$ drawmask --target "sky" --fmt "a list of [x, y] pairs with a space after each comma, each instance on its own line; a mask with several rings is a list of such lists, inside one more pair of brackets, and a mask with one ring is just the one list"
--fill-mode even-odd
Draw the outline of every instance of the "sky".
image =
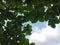
[[37, 21], [39, 22], [32, 24], [30, 21], [30, 23], [32, 26], [32, 34], [28, 37], [30, 38], [28, 38], [30, 43], [33, 42], [36, 44], [34, 45], [60, 45], [60, 24], [56, 24], [56, 28], [53, 28], [47, 25], [49, 24], [46, 22], [41, 22]]

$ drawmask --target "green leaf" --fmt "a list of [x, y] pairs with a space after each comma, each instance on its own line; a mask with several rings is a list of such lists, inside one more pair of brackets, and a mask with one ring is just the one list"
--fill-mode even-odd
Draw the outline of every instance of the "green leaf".
[[55, 24], [54, 20], [52, 19], [50, 19], [48, 23], [48, 25], [49, 25], [54, 28], [56, 27]]
[[28, 23], [26, 27], [24, 27], [23, 33], [26, 33], [26, 35], [30, 35], [32, 30], [30, 25]]
[[35, 43], [31, 43], [30, 45], [35, 45]]

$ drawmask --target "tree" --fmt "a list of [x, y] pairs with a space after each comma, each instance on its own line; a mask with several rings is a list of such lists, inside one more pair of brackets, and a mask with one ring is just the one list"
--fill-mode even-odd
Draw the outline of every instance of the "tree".
[[[0, 44], [3, 45], [34, 45], [34, 43], [29, 44], [29, 40], [25, 38], [26, 35], [30, 35], [32, 30], [30, 25], [28, 23], [27, 25], [23, 27], [23, 30], [22, 27], [23, 26], [22, 23], [30, 21], [33, 23], [36, 23], [39, 19], [40, 22], [47, 21], [48, 21], [48, 25], [49, 25], [54, 28], [55, 28], [55, 24], [59, 24], [60, 23], [60, 19], [58, 18], [60, 14], [60, 0], [0, 0]], [[4, 23], [5, 25], [5, 20], [7, 21], [7, 23], [5, 27]], [[11, 20], [9, 21], [6, 20]], [[47, 11], [46, 9], [47, 7]]]

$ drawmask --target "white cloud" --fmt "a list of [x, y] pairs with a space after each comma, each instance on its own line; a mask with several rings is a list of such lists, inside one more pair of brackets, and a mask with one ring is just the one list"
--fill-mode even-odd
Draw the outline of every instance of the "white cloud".
[[60, 43], [57, 44], [60, 45]]
[[37, 27], [36, 27], [33, 29], [37, 31], [33, 32], [29, 38], [30, 43], [31, 42], [35, 42], [36, 44], [37, 45], [60, 45], [60, 31], [59, 27], [60, 29], [60, 24], [56, 24], [56, 28], [55, 29], [50, 27], [51, 26], [46, 25], [46, 28], [40, 29]]

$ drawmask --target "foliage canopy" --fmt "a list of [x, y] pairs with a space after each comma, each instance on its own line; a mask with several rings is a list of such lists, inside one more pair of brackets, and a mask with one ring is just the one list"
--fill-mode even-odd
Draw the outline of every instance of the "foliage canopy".
[[[54, 28], [55, 28], [55, 24], [56, 24], [60, 23], [60, 19], [58, 18], [60, 14], [60, 0], [0, 0], [0, 44], [3, 45], [34, 45], [34, 43], [29, 44], [29, 40], [25, 38], [26, 35], [30, 35], [32, 30], [30, 25], [28, 23], [22, 30], [22, 25], [23, 27], [22, 23], [30, 21], [33, 23], [36, 23], [39, 19], [40, 22], [47, 21], [48, 21], [48, 25], [49, 25]], [[7, 24], [5, 25], [4, 25], [6, 22], [7, 20]]]

